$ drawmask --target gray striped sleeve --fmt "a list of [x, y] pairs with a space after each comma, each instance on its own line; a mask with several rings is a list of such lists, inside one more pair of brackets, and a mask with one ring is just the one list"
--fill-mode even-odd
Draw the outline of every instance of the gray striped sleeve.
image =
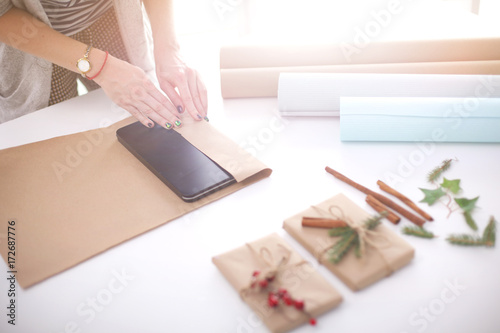
[[5, 13], [13, 7], [12, 4], [10, 0], [0, 0], [0, 16], [4, 15]]

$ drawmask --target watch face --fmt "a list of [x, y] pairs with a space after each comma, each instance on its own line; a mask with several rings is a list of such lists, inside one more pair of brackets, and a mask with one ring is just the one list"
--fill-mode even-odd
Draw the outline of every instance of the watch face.
[[88, 72], [91, 68], [90, 63], [89, 61], [83, 58], [79, 60], [78, 59], [77, 65], [78, 69], [83, 73], [84, 73]]

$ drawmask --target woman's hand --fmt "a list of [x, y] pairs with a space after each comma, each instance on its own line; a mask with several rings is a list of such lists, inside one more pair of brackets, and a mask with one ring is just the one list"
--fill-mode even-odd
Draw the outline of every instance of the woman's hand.
[[[146, 75], [142, 69], [109, 55], [107, 62], [99, 76], [95, 78], [95, 82], [99, 84], [105, 92], [116, 104], [129, 112], [143, 124], [149, 127], [153, 127], [155, 122], [163, 127], [168, 129], [181, 126], [181, 121], [176, 106], [165, 96], [160, 92]], [[174, 100], [177, 106], [178, 101]]]
[[175, 50], [171, 50], [164, 52], [159, 52], [155, 55], [156, 63], [156, 73], [161, 89], [164, 91], [180, 114], [186, 110], [192, 118], [196, 120], [208, 120], [207, 115], [207, 90], [197, 71], [189, 67], [183, 62], [178, 54]]

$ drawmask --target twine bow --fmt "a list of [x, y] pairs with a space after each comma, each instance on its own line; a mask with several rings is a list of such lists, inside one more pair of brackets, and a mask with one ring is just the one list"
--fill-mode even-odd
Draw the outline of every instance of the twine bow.
[[[268, 247], [261, 247], [258, 253], [250, 244], [246, 243], [249, 248], [256, 256], [260, 260], [267, 266], [263, 271], [254, 271], [251, 281], [248, 285], [240, 290], [240, 296], [244, 299], [248, 297], [250, 292], [253, 291], [257, 294], [262, 294], [263, 290], [268, 296], [267, 300], [270, 308], [278, 308], [279, 303], [282, 302], [288, 306], [295, 307], [301, 314], [308, 318], [311, 325], [316, 325], [316, 319], [312, 317], [310, 313], [305, 309], [303, 300], [297, 300], [293, 299], [286, 289], [282, 287], [278, 288], [275, 286], [269, 288], [268, 284], [280, 279], [280, 273], [286, 269], [302, 265], [308, 261], [302, 260], [294, 264], [290, 264], [290, 260], [292, 251], [278, 242], [277, 246], [282, 249], [284, 253], [279, 260], [275, 260], [273, 254]], [[278, 312], [273, 311], [273, 313], [278, 313], [291, 321], [296, 319], [290, 316], [283, 308]], [[266, 282], [265, 285], [256, 286], [257, 279], [261, 282]]]
[[[387, 236], [382, 234], [376, 230], [369, 230], [366, 226], [351, 219], [345, 215], [343, 210], [339, 207], [334, 205], [328, 206], [328, 213], [330, 217], [344, 221], [347, 225], [350, 228], [357, 234], [359, 242], [359, 251], [361, 259], [365, 261], [365, 256], [367, 244], [374, 248], [379, 254], [391, 274], [394, 270], [389, 263], [381, 250], [390, 246], [391, 242]], [[325, 253], [331, 250], [332, 246], [328, 246], [325, 250], [321, 251], [317, 259], [321, 262]], [[386, 244], [382, 244], [375, 242], [374, 237], [383, 240]], [[315, 209], [321, 212], [325, 212], [324, 210], [315, 206], [311, 206]]]
[[[260, 260], [267, 266], [264, 270], [260, 272], [259, 276], [268, 277], [279, 278], [279, 273], [285, 269], [288, 268], [291, 254], [291, 250], [287, 248], [281, 244], [277, 244], [284, 252], [283, 256], [276, 262], [271, 251], [265, 246], [260, 248], [259, 253], [248, 243], [246, 244], [249, 248], [257, 257]], [[247, 287], [241, 289], [240, 294], [243, 298], [251, 290], [252, 286], [252, 282], [250, 282]], [[302, 264], [306, 261], [302, 260], [296, 264], [297, 266]]]

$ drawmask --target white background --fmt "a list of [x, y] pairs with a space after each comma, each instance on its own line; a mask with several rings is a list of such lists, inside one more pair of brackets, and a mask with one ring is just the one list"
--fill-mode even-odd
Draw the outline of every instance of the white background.
[[[323, 170], [328, 165], [375, 191], [377, 179], [386, 180], [390, 174], [401, 177], [395, 187], [417, 202], [423, 197], [418, 187], [428, 187], [425, 178], [429, 170], [448, 157], [459, 159], [445, 175], [451, 179], [462, 178], [463, 197], [481, 196], [474, 215], [482, 232], [490, 215], [500, 218], [498, 199], [500, 195], [500, 145], [491, 144], [343, 143], [339, 141], [339, 118], [280, 118], [276, 99], [221, 100], [218, 79], [218, 46], [246, 33], [244, 28], [234, 30], [231, 21], [244, 14], [242, 6], [227, 14], [227, 20], [220, 20], [209, 2], [198, 8], [189, 10], [193, 15], [210, 16], [214, 29], [203, 32], [180, 29], [191, 24], [185, 9], [180, 8], [179, 30], [187, 59], [201, 72], [209, 89], [211, 124], [240, 144], [257, 151], [257, 157], [274, 170], [271, 177], [129, 241], [26, 290], [17, 289], [18, 314], [16, 328], [8, 325], [6, 316], [7, 288], [6, 279], [0, 279], [0, 332], [268, 332], [210, 261], [213, 256], [274, 232], [283, 236], [292, 247], [313, 263], [314, 259], [280, 228], [284, 219], [337, 193], [343, 193], [370, 212], [362, 194], [337, 180]], [[449, 245], [444, 239], [451, 233], [471, 232], [457, 212], [447, 219], [447, 211], [441, 204], [427, 209], [436, 219], [426, 227], [440, 236], [432, 241], [401, 235], [416, 248], [416, 255], [411, 264], [393, 275], [360, 292], [353, 292], [322, 266], [317, 269], [344, 297], [344, 302], [336, 309], [319, 318], [317, 327], [303, 326], [294, 332], [464, 332], [494, 333], [500, 330], [500, 285], [499, 249], [465, 248]], [[0, 125], [0, 149], [98, 127], [103, 120], [118, 120], [128, 115], [113, 105], [100, 90], [84, 96]], [[500, 35], [494, 24], [470, 15], [461, 9], [449, 17], [416, 8], [397, 17], [380, 38], [456, 35]], [[358, 14], [349, 19], [340, 13], [318, 13], [318, 26], [299, 27], [300, 20], [284, 19], [290, 30], [275, 27], [277, 32], [292, 31], [305, 38], [307, 29], [326, 35], [320, 28], [340, 25], [334, 39], [348, 41], [353, 35], [353, 26], [363, 26], [370, 18], [370, 9], [360, 6], [356, 12], [350, 6], [346, 12]], [[256, 38], [279, 12], [296, 9], [291, 0], [287, 6], [270, 1], [254, 3], [253, 10], [262, 18], [248, 21], [254, 35], [246, 38]], [[88, 302], [94, 299], [104, 301], [90, 318]], [[132, 278], [124, 284], [116, 283], [116, 273], [124, 272]], [[463, 286], [457, 291], [450, 290], [449, 283]], [[304, 16], [315, 8], [308, 1], [308, 10], [301, 11]], [[261, 11], [258, 6], [275, 7], [274, 11]], [[428, 13], [426, 25], [417, 13]], [[399, 233], [405, 221], [399, 226], [387, 225]], [[0, 271], [7, 271], [6, 264], [2, 261]], [[329, 14], [339, 20], [327, 21]], [[378, 2], [377, 10], [385, 7]]]

